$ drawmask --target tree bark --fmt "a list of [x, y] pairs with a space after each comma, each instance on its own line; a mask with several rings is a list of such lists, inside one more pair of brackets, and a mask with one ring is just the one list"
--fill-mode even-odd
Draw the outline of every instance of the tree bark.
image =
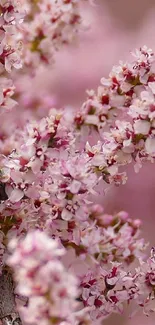
[[5, 271], [3, 271], [1, 276], [0, 277], [0, 320], [2, 325], [22, 325], [19, 315], [16, 310], [15, 296], [14, 293], [14, 283], [12, 277], [12, 276], [9, 272]]

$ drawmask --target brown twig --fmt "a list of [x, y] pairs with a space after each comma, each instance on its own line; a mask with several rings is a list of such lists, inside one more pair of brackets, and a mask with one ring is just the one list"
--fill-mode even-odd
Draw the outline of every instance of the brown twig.
[[3, 271], [1, 276], [0, 277], [0, 320], [2, 325], [21, 325], [22, 323], [18, 314], [16, 310], [16, 306], [14, 292], [14, 284], [11, 273], [10, 273], [7, 271]]

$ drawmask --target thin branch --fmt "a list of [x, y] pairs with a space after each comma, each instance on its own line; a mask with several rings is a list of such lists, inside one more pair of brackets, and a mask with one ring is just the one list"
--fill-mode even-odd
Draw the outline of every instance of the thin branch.
[[15, 296], [14, 293], [14, 283], [12, 277], [12, 276], [9, 272], [5, 271], [3, 271], [1, 276], [0, 277], [0, 316], [1, 324], [4, 325], [21, 325], [22, 323], [16, 310]]

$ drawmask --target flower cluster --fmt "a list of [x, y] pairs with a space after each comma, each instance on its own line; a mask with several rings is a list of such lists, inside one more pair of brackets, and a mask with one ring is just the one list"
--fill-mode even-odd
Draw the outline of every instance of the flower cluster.
[[85, 324], [85, 325], [89, 324], [85, 311], [77, 312], [78, 303], [75, 299], [78, 297], [77, 280], [73, 275], [66, 270], [60, 259], [64, 253], [64, 249], [60, 247], [56, 241], [50, 238], [42, 232], [36, 231], [27, 235], [26, 238], [20, 241], [14, 239], [10, 244], [10, 249], [13, 250], [13, 254], [9, 259], [9, 265], [15, 270], [15, 278], [18, 284], [17, 291], [20, 295], [24, 295], [28, 300], [27, 306], [21, 307], [20, 311], [24, 321], [27, 324], [49, 324], [59, 324], [63, 325], [67, 324], [72, 325]]
[[[12, 68], [18, 69], [22, 67], [21, 56], [21, 43], [18, 38], [19, 38], [19, 26], [23, 20], [24, 14], [25, 16], [24, 4], [23, 0], [14, 1], [12, 0], [1, 0], [0, 3], [0, 74], [2, 75], [5, 71], [10, 73]], [[0, 80], [1, 84], [0, 89], [0, 102], [1, 112], [4, 109], [10, 109], [15, 106], [16, 102], [11, 98], [14, 93], [14, 88], [11, 80], [7, 79], [3, 76]]]
[[[128, 116], [128, 112], [132, 104], [136, 102], [138, 107], [138, 99], [143, 100], [140, 95], [143, 91], [147, 91], [148, 95], [148, 99], [154, 93], [153, 88], [154, 84], [155, 64], [155, 56], [152, 50], [145, 46], [139, 50], [137, 50], [131, 55], [134, 57], [134, 61], [131, 63], [123, 63], [121, 60], [120, 65], [113, 67], [108, 79], [104, 78], [101, 79], [101, 85], [98, 89], [96, 94], [94, 90], [88, 91], [88, 97], [87, 101], [83, 104], [80, 110], [77, 114], [75, 118], [75, 123], [78, 129], [85, 125], [94, 126], [99, 132], [101, 129], [101, 135], [103, 129], [106, 125], [112, 126], [115, 119], [121, 115], [123, 115], [123, 118], [127, 120]], [[132, 117], [132, 114], [129, 115]]]
[[80, 0], [53, 0], [52, 2], [49, 0], [40, 0], [35, 2], [28, 1], [29, 6], [27, 19], [24, 24], [24, 28], [22, 31], [22, 37], [24, 45], [24, 61], [26, 66], [35, 67], [37, 68], [40, 63], [47, 65], [48, 64], [53, 63], [54, 57], [55, 52], [58, 51], [63, 44], [65, 45], [71, 42], [74, 38], [76, 33], [78, 32], [79, 26], [82, 22], [82, 18], [80, 14], [79, 5]]
[[[72, 132], [69, 132], [68, 122], [65, 118], [65, 114], [52, 110], [47, 118], [43, 118], [40, 122], [31, 123], [26, 126], [26, 130], [22, 134], [16, 150], [6, 157], [2, 157], [0, 179], [4, 192], [1, 196], [1, 205], [0, 209], [2, 217], [12, 216], [16, 219], [21, 220], [22, 228], [27, 229], [36, 226], [49, 229], [50, 234], [60, 237], [64, 247], [73, 246], [79, 255], [84, 254], [100, 258], [104, 263], [111, 260], [129, 260], [136, 256], [136, 250], [140, 251], [143, 247], [143, 242], [137, 240], [138, 230], [140, 225], [139, 221], [132, 221], [126, 213], [119, 214], [113, 217], [104, 215], [101, 207], [93, 207], [89, 197], [97, 194], [97, 187], [100, 180], [93, 166], [94, 157], [90, 157], [85, 151], [78, 149], [77, 144]], [[123, 243], [125, 237], [126, 239], [126, 249], [125, 251]]]
[[[79, 0], [58, 0], [51, 1], [47, 0], [33, 1], [16, 0], [18, 1], [8, 0], [1, 0], [0, 3], [0, 74], [7, 72], [11, 72], [12, 68], [19, 69], [23, 66], [23, 61], [25, 67], [33, 67], [37, 68], [41, 63], [46, 65], [51, 63], [53, 60], [55, 52], [60, 48], [62, 44], [67, 44], [71, 42], [78, 31], [79, 27], [82, 23], [79, 6]], [[10, 80], [6, 81], [3, 77], [1, 80], [0, 95], [0, 103], [1, 111], [5, 111], [4, 108], [9, 110], [15, 106], [16, 102], [11, 98], [14, 94], [14, 88]]]
[[[75, 150], [75, 140], [72, 133], [65, 127], [64, 120], [56, 111], [52, 110], [47, 118], [43, 118], [40, 122], [29, 123], [26, 128], [26, 132], [22, 134], [21, 140], [16, 151], [3, 160], [4, 167], [1, 168], [1, 181], [6, 184], [6, 190], [9, 200], [13, 203], [17, 202], [24, 197], [28, 197], [45, 200], [50, 199], [50, 195], [56, 196], [55, 200], [62, 201], [63, 199], [70, 200], [75, 194], [75, 206], [77, 197], [82, 198], [88, 193], [93, 192], [93, 188], [99, 179], [91, 168], [88, 155], [84, 153]], [[34, 193], [34, 198], [32, 195], [32, 190]], [[84, 162], [84, 168], [82, 165]]]
[[6, 71], [10, 72], [12, 67], [18, 69], [22, 67], [20, 53], [21, 49], [21, 45], [18, 39], [19, 32], [18, 31], [18, 27], [19, 25], [23, 20], [25, 13], [24, 5], [24, 1], [22, 0], [12, 1], [14, 0], [1, 0], [0, 3], [0, 9], [1, 17], [0, 24], [1, 26], [0, 31], [1, 29], [0, 38], [1, 42], [0, 49], [0, 70], [6, 69]]
[[[9, 258], [8, 263], [13, 269], [15, 273], [15, 279], [17, 282], [17, 292], [28, 299], [27, 305], [19, 308], [22, 317], [26, 324], [35, 324], [39, 321], [43, 324], [71, 324], [86, 324], [90, 324], [90, 320], [88, 316], [88, 310], [92, 321], [101, 318], [105, 318], [113, 312], [122, 312], [124, 302], [130, 303], [134, 299], [139, 306], [143, 307], [146, 314], [150, 312], [154, 311], [154, 303], [155, 299], [154, 292], [155, 266], [154, 251], [152, 248], [151, 257], [145, 262], [139, 259], [140, 265], [134, 272], [127, 271], [123, 264], [116, 262], [112, 262], [112, 267], [102, 266], [98, 263], [91, 266], [85, 274], [78, 277], [78, 281], [71, 273], [69, 273], [62, 263], [61, 258], [65, 253], [64, 248], [60, 247], [57, 242], [49, 237], [45, 233], [38, 231], [32, 231], [25, 238], [20, 240], [14, 239], [9, 243], [10, 250], [14, 252]], [[79, 313], [79, 300], [82, 305]]]
[[140, 265], [136, 268], [134, 272], [126, 271], [122, 265], [118, 263], [112, 263], [111, 269], [106, 270], [98, 266], [94, 271], [90, 270], [84, 277], [81, 282], [81, 286], [82, 290], [81, 299], [84, 303], [84, 306], [90, 307], [91, 309], [90, 315], [93, 320], [100, 318], [104, 318], [113, 312], [119, 313], [123, 311], [123, 305], [125, 302], [129, 304], [134, 300], [138, 306], [143, 308], [146, 315], [148, 315], [155, 310], [155, 294], [154, 290], [155, 272], [155, 262], [153, 254], [151, 252], [151, 256], [146, 262], [139, 260]]
[[[0, 273], [6, 266], [9, 272], [13, 270], [17, 293], [26, 298], [26, 306], [19, 307], [20, 315], [25, 324], [58, 325], [90, 325], [94, 321], [104, 318], [115, 312], [122, 312], [125, 303], [136, 302], [146, 315], [155, 310], [155, 249], [152, 249], [150, 258], [146, 260], [144, 254], [147, 244], [139, 237], [141, 224], [139, 219], [134, 220], [124, 211], [110, 215], [104, 212], [103, 207], [94, 203], [95, 199], [101, 192], [104, 182], [117, 185], [126, 182], [127, 176], [121, 167], [133, 162], [137, 172], [146, 159], [154, 163], [155, 155], [155, 54], [145, 47], [135, 51], [133, 63], [121, 63], [112, 69], [108, 79], [103, 78], [97, 92], [89, 91], [88, 98], [77, 113], [65, 108], [59, 111], [53, 108], [53, 94], [28, 94], [26, 88], [39, 65], [45, 66], [52, 63], [56, 53], [62, 46], [70, 43], [83, 24], [80, 8], [82, 0], [0, 0], [0, 109], [5, 112], [1, 118], [0, 146]], [[24, 62], [24, 79], [17, 73], [12, 77], [17, 85], [16, 99], [21, 107], [20, 113], [16, 110], [9, 112], [15, 104], [13, 82], [7, 78], [7, 74], [22, 67]], [[133, 261], [138, 261], [139, 266], [132, 272], [128, 269]], [[46, 108], [41, 112], [42, 107]]]
[[103, 209], [100, 205], [95, 205], [90, 208], [85, 206], [85, 210], [87, 209], [89, 215], [86, 220], [81, 220], [75, 219], [67, 222], [56, 220], [52, 223], [48, 221], [46, 228], [51, 235], [57, 235], [66, 249], [73, 248], [76, 255], [86, 261], [91, 260], [94, 262], [104, 266], [108, 265], [112, 261], [122, 262], [128, 265], [133, 262], [135, 258], [143, 257], [146, 246], [143, 239], [139, 239], [140, 227], [140, 220], [132, 220], [127, 213], [122, 211], [115, 215], [108, 215], [103, 213]]
[[[143, 239], [139, 239], [140, 221], [131, 219], [126, 212], [121, 212], [111, 215], [104, 213], [103, 208], [93, 204], [95, 195], [98, 195], [103, 182], [119, 184], [126, 181], [126, 174], [120, 171], [120, 167], [134, 161], [137, 171], [144, 159], [154, 161], [155, 149], [154, 104], [155, 100], [154, 93], [154, 66], [155, 58], [153, 52], [144, 48], [136, 52], [136, 60], [132, 65], [122, 63], [119, 67], [113, 69], [108, 80], [102, 79], [102, 86], [96, 96], [92, 93], [80, 112], [74, 115], [66, 109], [58, 111], [52, 108], [46, 117], [38, 117], [22, 126], [14, 133], [13, 138], [9, 134], [2, 150], [8, 154], [0, 156], [0, 216], [2, 221], [1, 230], [1, 265], [5, 264], [7, 254], [6, 245], [9, 240], [17, 236], [21, 241], [15, 243], [14, 252], [8, 264], [14, 269], [19, 293], [29, 298], [28, 306], [22, 309], [23, 319], [28, 323], [36, 323], [42, 319], [43, 323], [47, 325], [51, 322], [62, 325], [89, 324], [89, 317], [85, 318], [83, 307], [90, 307], [90, 315], [93, 320], [108, 316], [114, 311], [122, 311], [122, 304], [131, 300], [136, 300], [139, 306], [143, 306], [145, 312], [152, 310], [152, 300], [154, 304], [154, 255], [146, 262], [142, 262], [143, 254], [146, 246]], [[78, 275], [77, 285], [59, 260], [64, 248], [67, 255], [72, 251], [74, 256], [74, 262], [69, 265], [80, 262], [86, 269], [83, 275]], [[134, 273], [128, 272], [127, 267], [136, 259], [140, 260], [140, 266]], [[96, 132], [97, 144], [87, 142], [87, 131]], [[14, 141], [14, 150], [7, 152], [7, 145]], [[82, 307], [79, 314], [77, 303], [76, 298], [81, 301]], [[42, 6], [43, 2], [36, 2], [33, 6]], [[37, 228], [43, 232], [33, 232]], [[58, 249], [57, 240], [62, 248]], [[60, 296], [59, 289], [64, 289]], [[72, 5], [71, 1], [64, 4]], [[47, 279], [42, 281], [45, 274]], [[36, 8], [36, 15], [39, 14]]]
[[92, 161], [94, 166], [102, 175], [104, 180], [108, 183], [114, 182], [117, 185], [126, 182], [127, 177], [125, 172], [120, 173], [120, 167], [130, 163], [134, 161], [136, 173], [140, 168], [143, 161], [148, 160], [154, 163], [155, 149], [155, 117], [154, 112], [155, 92], [154, 87], [155, 81], [155, 57], [153, 51], [144, 47], [132, 55], [137, 59], [131, 64], [120, 62], [120, 66], [114, 67], [108, 79], [102, 78], [102, 87], [99, 87], [97, 95], [90, 91], [89, 98], [75, 117], [74, 121], [77, 129], [81, 131], [86, 127], [94, 127], [98, 133], [100, 138], [97, 144], [92, 146], [87, 142], [86, 149], [90, 157], [93, 157]]
[[141, 222], [138, 219], [132, 220], [126, 212], [122, 211], [114, 215], [110, 215], [103, 213], [103, 208], [97, 205], [95, 205], [91, 208], [90, 219], [94, 221], [88, 228], [85, 228], [81, 234], [81, 244], [87, 249], [87, 253], [94, 256], [102, 265], [108, 264], [108, 263], [113, 261], [122, 262], [129, 264], [136, 258], [143, 256], [144, 250], [146, 246], [143, 239], [138, 239], [139, 235]]

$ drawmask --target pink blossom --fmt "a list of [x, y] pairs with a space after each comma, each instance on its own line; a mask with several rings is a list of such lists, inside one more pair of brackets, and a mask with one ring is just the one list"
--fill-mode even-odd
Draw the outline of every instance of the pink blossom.
[[13, 254], [9, 259], [9, 265], [11, 265], [15, 271], [15, 278], [18, 284], [17, 289], [18, 293], [29, 298], [28, 306], [22, 307], [20, 312], [25, 322], [29, 324], [37, 324], [39, 320], [43, 324], [48, 324], [55, 323], [60, 324], [65, 321], [71, 324], [78, 324], [77, 320], [76, 311], [77, 305], [76, 298], [78, 294], [76, 278], [66, 270], [60, 260], [61, 256], [65, 253], [64, 249], [59, 247], [58, 243], [43, 233], [38, 231], [27, 234], [26, 238], [19, 242], [14, 239], [10, 244], [10, 249], [13, 250]]

